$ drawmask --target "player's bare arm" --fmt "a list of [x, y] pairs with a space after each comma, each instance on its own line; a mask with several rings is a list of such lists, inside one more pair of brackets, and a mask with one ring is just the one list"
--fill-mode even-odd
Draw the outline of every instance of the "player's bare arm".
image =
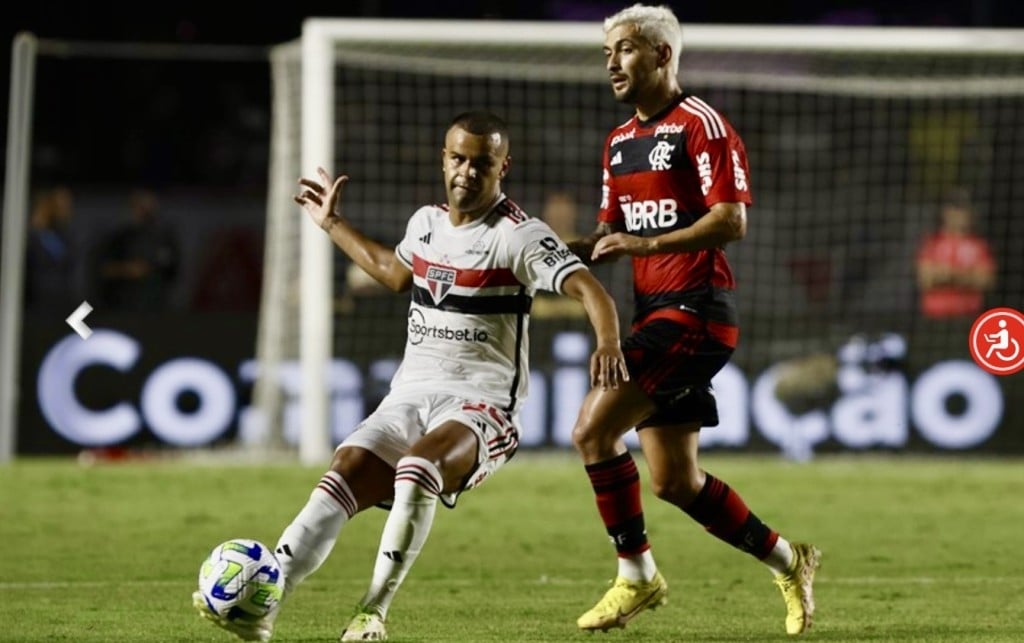
[[396, 292], [406, 291], [411, 287], [412, 274], [396, 257], [393, 249], [369, 238], [349, 224], [340, 213], [340, 199], [345, 185], [350, 178], [346, 175], [341, 175], [334, 179], [322, 167], [317, 169], [318, 180], [303, 177], [298, 180], [302, 188], [299, 194], [294, 196], [294, 200], [304, 208], [314, 222], [329, 235], [334, 244], [372, 277], [386, 287]]
[[618, 316], [614, 301], [604, 288], [589, 270], [578, 270], [565, 279], [562, 289], [565, 294], [583, 304], [595, 333], [597, 345], [591, 357], [590, 368], [591, 386], [606, 388], [618, 388], [619, 383], [630, 379], [624, 357], [620, 347]]
[[[591, 234], [566, 243], [571, 251], [586, 264], [588, 265], [596, 263], [592, 256], [594, 248], [600, 239], [606, 236], [624, 229], [622, 226], [617, 226], [607, 222], [599, 222], [596, 228]], [[611, 258], [605, 258], [606, 261]]]
[[705, 214], [688, 227], [652, 237], [641, 237], [621, 232], [610, 234], [599, 239], [595, 245], [592, 254], [594, 261], [627, 255], [632, 256], [645, 256], [657, 254], [695, 251], [723, 246], [730, 242], [742, 239], [746, 233], [746, 206], [742, 203], [729, 203], [723, 202], [716, 204]]

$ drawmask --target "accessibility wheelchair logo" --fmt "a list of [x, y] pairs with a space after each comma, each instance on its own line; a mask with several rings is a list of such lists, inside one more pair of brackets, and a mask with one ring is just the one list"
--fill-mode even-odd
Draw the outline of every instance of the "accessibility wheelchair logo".
[[1012, 308], [995, 308], [985, 312], [974, 322], [970, 331], [969, 346], [972, 357], [979, 366], [990, 373], [1003, 376], [1014, 374], [1024, 369], [1024, 314]]

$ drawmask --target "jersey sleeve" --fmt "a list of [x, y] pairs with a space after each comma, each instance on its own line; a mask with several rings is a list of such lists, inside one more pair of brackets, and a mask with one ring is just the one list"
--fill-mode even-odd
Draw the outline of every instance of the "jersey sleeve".
[[420, 237], [427, 233], [427, 212], [428, 208], [424, 207], [416, 211], [409, 220], [407, 224], [405, 234], [403, 238], [398, 244], [395, 249], [396, 256], [403, 265], [411, 271], [413, 270], [414, 249]]
[[509, 245], [512, 258], [512, 270], [519, 281], [534, 290], [542, 289], [562, 294], [562, 285], [567, 277], [578, 270], [587, 270], [586, 266], [568, 247], [547, 224], [540, 220], [531, 218], [513, 228]]
[[719, 202], [741, 202], [751, 206], [753, 201], [750, 185], [750, 174], [747, 155], [743, 141], [735, 130], [718, 114], [717, 129], [712, 130], [710, 138], [707, 128], [698, 126], [690, 128], [687, 134], [687, 150], [696, 168], [701, 172], [701, 188], [708, 208]]
[[614, 189], [614, 183], [609, 159], [610, 141], [610, 136], [605, 143], [602, 159], [602, 187], [600, 207], [598, 215], [598, 223], [623, 223], [623, 211], [618, 205], [618, 196]]

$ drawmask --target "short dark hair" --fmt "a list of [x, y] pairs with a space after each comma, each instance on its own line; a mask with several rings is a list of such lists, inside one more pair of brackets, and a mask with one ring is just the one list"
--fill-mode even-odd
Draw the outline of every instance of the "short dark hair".
[[456, 126], [476, 136], [484, 136], [498, 133], [507, 143], [508, 139], [508, 128], [506, 122], [494, 113], [484, 110], [469, 110], [461, 113], [453, 118], [448, 129]]

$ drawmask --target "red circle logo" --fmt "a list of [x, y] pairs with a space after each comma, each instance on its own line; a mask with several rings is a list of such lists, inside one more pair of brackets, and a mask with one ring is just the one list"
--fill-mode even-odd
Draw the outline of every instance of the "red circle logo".
[[969, 346], [972, 357], [979, 366], [991, 374], [1004, 376], [1014, 374], [1024, 369], [1024, 314], [1012, 308], [994, 308], [985, 312], [976, 319], [970, 331]]

